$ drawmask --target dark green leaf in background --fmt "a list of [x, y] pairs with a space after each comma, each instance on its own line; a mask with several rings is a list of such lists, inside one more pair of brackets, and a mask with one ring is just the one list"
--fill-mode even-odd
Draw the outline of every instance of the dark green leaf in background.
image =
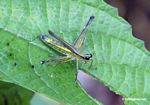
[[27, 90], [23, 88], [13, 84], [2, 82], [0, 82], [0, 105], [29, 105], [30, 103], [31, 97], [32, 99], [33, 92]]

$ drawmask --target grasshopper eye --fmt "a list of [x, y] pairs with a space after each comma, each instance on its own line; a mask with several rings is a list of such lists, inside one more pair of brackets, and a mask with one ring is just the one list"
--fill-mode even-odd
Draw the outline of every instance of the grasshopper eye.
[[84, 57], [84, 59], [89, 60], [92, 58], [92, 54], [85, 54]]

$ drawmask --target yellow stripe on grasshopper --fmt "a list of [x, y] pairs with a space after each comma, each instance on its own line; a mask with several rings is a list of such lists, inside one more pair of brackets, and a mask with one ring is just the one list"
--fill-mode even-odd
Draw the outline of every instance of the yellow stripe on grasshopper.
[[45, 35], [41, 35], [40, 37], [42, 41], [43, 39], [43, 43], [44, 42], [50, 46], [51, 47], [59, 51], [60, 52], [64, 53], [64, 54], [68, 53], [72, 55], [73, 55], [71, 51], [68, 49], [59, 45], [58, 44], [53, 42], [53, 40], [49, 38]]

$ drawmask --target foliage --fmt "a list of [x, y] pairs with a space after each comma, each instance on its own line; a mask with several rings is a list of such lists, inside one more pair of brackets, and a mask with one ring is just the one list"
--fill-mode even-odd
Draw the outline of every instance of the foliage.
[[76, 77], [76, 63], [75, 61], [57, 65], [57, 67], [45, 65], [41, 65], [39, 62], [44, 59], [49, 57], [49, 55], [54, 56], [60, 55], [58, 53], [44, 45], [39, 39], [39, 34], [46, 34], [49, 29], [51, 30], [70, 43], [74, 43], [73, 42], [84, 26], [86, 22], [91, 15], [95, 15], [95, 19], [91, 25], [87, 33], [85, 45], [85, 52], [89, 51], [94, 54], [92, 68], [87, 68], [88, 64], [83, 64], [83, 62], [79, 62], [81, 71], [82, 69], [97, 79], [103, 81], [112, 90], [126, 98], [143, 98], [146, 100], [125, 100], [126, 105], [142, 105], [150, 103], [149, 101], [150, 97], [150, 83], [149, 85], [150, 77], [149, 69], [150, 53], [145, 48], [143, 42], [133, 37], [132, 34], [130, 25], [118, 16], [116, 10], [108, 5], [107, 5], [101, 0], [62, 0], [64, 1], [56, 0], [22, 0], [0, 0], [0, 39], [0, 77], [2, 81], [11, 82], [38, 93], [43, 94], [49, 97], [57, 100], [63, 104], [72, 105], [98, 105], [100, 104], [85, 93], [80, 85], [75, 81]]

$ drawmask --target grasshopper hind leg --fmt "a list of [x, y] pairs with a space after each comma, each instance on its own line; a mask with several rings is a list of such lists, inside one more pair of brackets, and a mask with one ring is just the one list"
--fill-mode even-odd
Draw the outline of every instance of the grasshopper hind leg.
[[58, 64], [52, 66], [56, 66], [61, 63], [67, 62], [72, 60], [72, 57], [68, 56], [57, 56], [57, 57], [46, 60], [43, 60], [39, 63], [44, 64], [46, 64], [52, 62], [58, 62]]

